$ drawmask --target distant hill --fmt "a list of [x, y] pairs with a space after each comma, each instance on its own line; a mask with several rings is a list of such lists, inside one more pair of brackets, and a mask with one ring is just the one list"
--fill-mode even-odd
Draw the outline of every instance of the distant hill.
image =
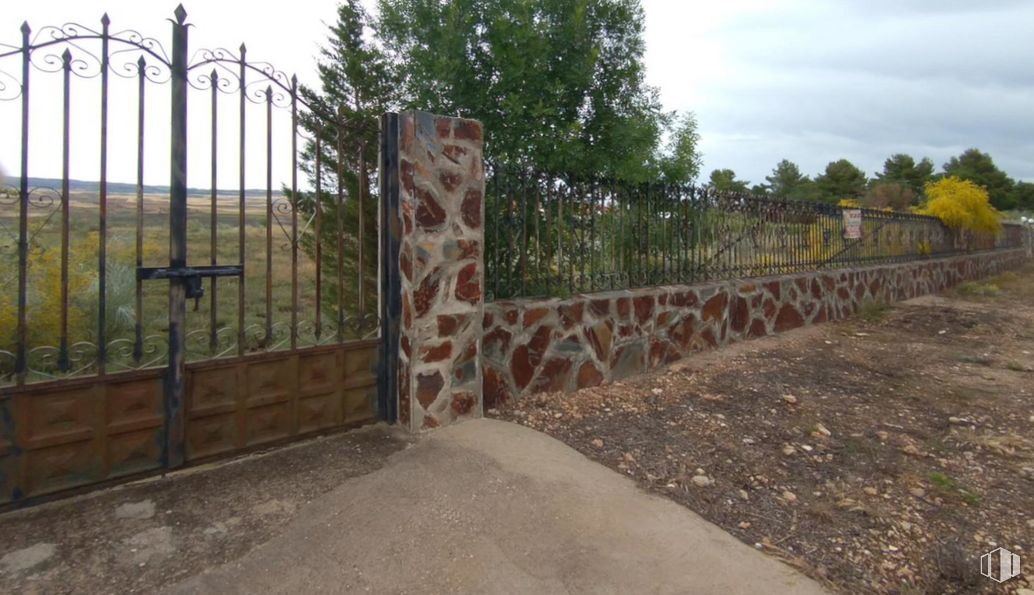
[[[99, 192], [99, 182], [69, 179], [69, 192]], [[62, 179], [29, 177], [29, 188], [43, 187], [56, 189], [61, 189]], [[107, 184], [108, 194], [136, 194], [136, 185], [132, 183], [109, 182]], [[144, 185], [143, 190], [145, 194], [169, 194], [169, 186]], [[207, 188], [188, 188], [188, 195], [206, 197], [211, 195], [211, 190]], [[246, 189], [245, 194], [247, 198], [264, 197], [267, 192], [263, 189]], [[239, 189], [221, 189], [216, 192], [218, 196], [234, 197], [239, 196]], [[8, 183], [16, 187], [19, 179], [10, 179]], [[274, 188], [274, 194], [280, 194], [280, 188]]]

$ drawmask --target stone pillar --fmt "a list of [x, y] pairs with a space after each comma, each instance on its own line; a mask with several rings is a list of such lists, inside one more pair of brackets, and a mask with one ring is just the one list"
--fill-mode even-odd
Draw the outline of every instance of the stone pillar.
[[483, 256], [484, 183], [482, 126], [480, 122], [411, 111], [398, 114], [399, 213], [401, 224], [399, 263], [401, 282], [401, 320], [399, 336], [398, 401], [399, 424], [416, 431], [438, 427], [465, 418], [481, 417], [483, 410], [480, 358], [483, 306], [484, 269]]

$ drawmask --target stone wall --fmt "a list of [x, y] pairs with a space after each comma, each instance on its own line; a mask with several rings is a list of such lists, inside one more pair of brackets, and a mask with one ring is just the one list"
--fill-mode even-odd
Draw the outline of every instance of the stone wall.
[[398, 263], [401, 280], [401, 321], [399, 334], [398, 395], [399, 424], [414, 430], [433, 428], [466, 417], [482, 415], [482, 381], [479, 363], [484, 277], [483, 255], [484, 181], [482, 154], [482, 126], [478, 121], [405, 111], [398, 116], [398, 171], [400, 234]]
[[866, 302], [887, 303], [941, 291], [963, 281], [984, 277], [1022, 265], [1029, 257], [1023, 249], [918, 262], [685, 286], [671, 286], [583, 295], [568, 299], [502, 301], [486, 304], [484, 311], [481, 366], [484, 383], [484, 407], [493, 407], [524, 395], [550, 391], [569, 391], [612, 381], [675, 361], [697, 351], [718, 347], [726, 343], [782, 332], [809, 324], [841, 319], [854, 313]]

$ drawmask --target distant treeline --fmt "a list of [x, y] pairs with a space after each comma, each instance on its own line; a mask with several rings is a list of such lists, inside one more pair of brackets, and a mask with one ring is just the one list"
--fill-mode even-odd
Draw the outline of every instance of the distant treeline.
[[[28, 177], [28, 188], [50, 188], [58, 191], [62, 186], [62, 179]], [[69, 179], [69, 192], [99, 192], [99, 182]], [[108, 194], [135, 194], [137, 190], [136, 184], [131, 183], [107, 182]], [[168, 194], [170, 190], [169, 186], [149, 185], [143, 185], [144, 194]], [[205, 197], [211, 196], [211, 188], [187, 188], [188, 196]], [[239, 196], [239, 189], [220, 189], [216, 191], [218, 196], [234, 197]], [[247, 197], [264, 197], [267, 192], [263, 189], [248, 189], [244, 191]], [[19, 184], [19, 178], [12, 178], [6, 181], [11, 186], [17, 188]], [[280, 189], [274, 189], [274, 194], [279, 195]]]

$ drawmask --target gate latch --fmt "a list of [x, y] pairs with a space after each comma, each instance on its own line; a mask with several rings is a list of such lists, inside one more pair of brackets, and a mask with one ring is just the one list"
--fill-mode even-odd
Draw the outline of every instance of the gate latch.
[[239, 277], [243, 275], [243, 265], [222, 265], [218, 266], [182, 267], [138, 267], [137, 272], [138, 280], [169, 279], [183, 279], [186, 289], [186, 297], [194, 300], [194, 311], [198, 309], [199, 299], [204, 296], [204, 288], [201, 281], [202, 277]]

